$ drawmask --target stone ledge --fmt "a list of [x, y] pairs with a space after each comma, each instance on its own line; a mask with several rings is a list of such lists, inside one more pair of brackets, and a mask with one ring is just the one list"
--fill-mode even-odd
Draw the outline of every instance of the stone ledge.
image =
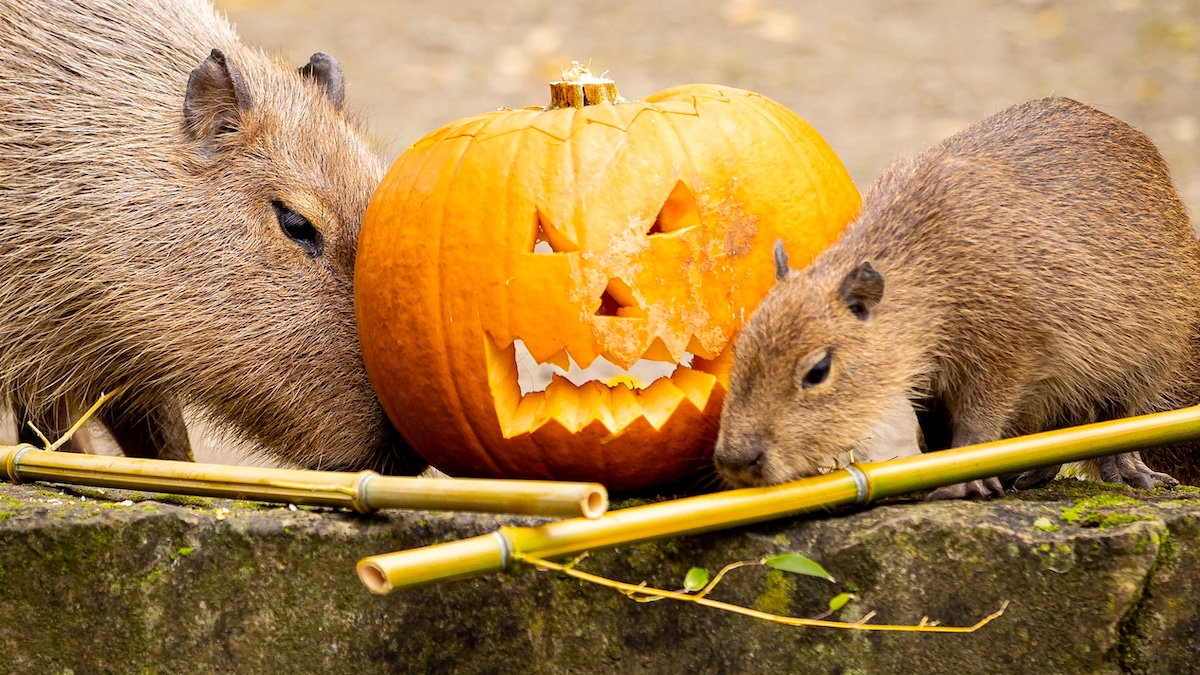
[[1070, 481], [988, 503], [899, 501], [835, 518], [798, 518], [742, 529], [594, 552], [581, 568], [613, 578], [674, 589], [694, 564], [714, 572], [728, 562], [798, 550], [826, 566], [838, 584], [756, 568], [736, 570], [714, 593], [715, 598], [797, 616], [816, 616], [835, 593], [850, 588], [860, 597], [837, 617], [850, 620], [875, 609], [874, 623], [915, 623], [925, 616], [948, 625], [969, 625], [1010, 601], [1006, 614], [972, 635], [878, 633], [783, 627], [694, 605], [632, 602], [612, 591], [530, 568], [373, 597], [358, 583], [353, 564], [363, 556], [487, 533], [502, 524], [533, 524], [533, 519], [398, 511], [368, 516], [325, 510], [80, 489], [43, 485], [0, 485], [0, 660], [16, 672], [324, 672], [829, 672], [1007, 673], [1184, 672], [1191, 668], [1200, 622], [1194, 591], [1200, 563], [1200, 491], [1095, 493], [1099, 487]]

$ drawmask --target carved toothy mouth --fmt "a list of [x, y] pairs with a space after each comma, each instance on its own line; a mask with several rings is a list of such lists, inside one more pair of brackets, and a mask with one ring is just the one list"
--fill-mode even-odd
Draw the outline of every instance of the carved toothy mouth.
[[612, 386], [621, 383], [633, 389], [640, 389], [661, 378], [670, 378], [678, 367], [692, 367], [693, 355], [687, 351], [678, 364], [643, 358], [630, 365], [627, 369], [613, 363], [602, 356], [597, 357], [588, 367], [582, 369], [567, 352], [568, 367], [564, 368], [556, 363], [538, 363], [525, 345], [523, 340], [517, 339], [514, 343], [516, 360], [518, 368], [518, 381], [522, 396], [545, 391], [555, 377], [564, 378], [578, 388], [589, 382], [596, 381]]
[[519, 338], [506, 347], [500, 347], [490, 335], [484, 335], [489, 381], [502, 433], [506, 438], [532, 432], [553, 419], [573, 433], [597, 421], [616, 435], [638, 419], [645, 419], [654, 429], [660, 429], [681, 405], [691, 405], [700, 411], [704, 410], [713, 391], [719, 384], [715, 374], [732, 355], [728, 347], [712, 362], [686, 353], [682, 364], [642, 358], [625, 370], [600, 356], [586, 369], [579, 367], [565, 350], [551, 361], [537, 362]]

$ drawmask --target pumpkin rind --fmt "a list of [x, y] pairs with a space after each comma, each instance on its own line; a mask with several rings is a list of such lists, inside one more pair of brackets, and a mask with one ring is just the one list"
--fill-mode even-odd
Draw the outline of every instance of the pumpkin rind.
[[[615, 491], [652, 487], [679, 479], [709, 465], [724, 388], [730, 342], [746, 317], [774, 283], [773, 244], [783, 238], [794, 266], [802, 266], [836, 238], [860, 208], [857, 190], [831, 149], [805, 122], [779, 104], [754, 93], [711, 85], [689, 85], [666, 90], [641, 101], [557, 109], [500, 110], [453, 123], [417, 142], [396, 160], [373, 198], [360, 237], [355, 283], [356, 307], [365, 364], [391, 420], [424, 458], [450, 475], [600, 481]], [[643, 390], [554, 381], [544, 393], [521, 396], [509, 358], [518, 338], [538, 362], [570, 356], [583, 367], [600, 355], [623, 367], [645, 356], [678, 361], [694, 353], [692, 369], [678, 368], [673, 382], [661, 378]]]

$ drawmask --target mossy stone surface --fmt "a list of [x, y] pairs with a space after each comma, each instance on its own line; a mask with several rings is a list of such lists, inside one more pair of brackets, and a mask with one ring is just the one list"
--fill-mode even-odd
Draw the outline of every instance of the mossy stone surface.
[[786, 627], [706, 608], [665, 601], [639, 604], [605, 588], [529, 568], [377, 596], [365, 591], [353, 568], [362, 556], [462, 538], [537, 520], [483, 515], [397, 512], [371, 515], [214, 500], [155, 500], [152, 495], [111, 491], [68, 492], [48, 485], [0, 485], [0, 660], [13, 672], [47, 673], [506, 672], [533, 673], [791, 672], [1054, 673], [1187, 672], [1200, 628], [1196, 594], [1200, 587], [1200, 504], [1182, 492], [1079, 492], [1076, 484], [1064, 483], [992, 502], [896, 501], [859, 512], [785, 520], [734, 530], [592, 552], [579, 566], [584, 571], [675, 590], [693, 565], [715, 572], [727, 563], [795, 551], [813, 558], [838, 579], [835, 583], [752, 566], [734, 570], [713, 593], [713, 598], [796, 616], [817, 616], [838, 592], [853, 591], [858, 597], [832, 618], [852, 621], [874, 610], [873, 623], [915, 624], [924, 617], [948, 625], [970, 625], [1009, 602], [1006, 614], [971, 635], [884, 633]]

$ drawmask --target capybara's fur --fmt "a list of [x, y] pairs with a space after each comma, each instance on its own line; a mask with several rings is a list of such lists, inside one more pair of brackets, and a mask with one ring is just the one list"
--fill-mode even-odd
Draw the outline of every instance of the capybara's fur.
[[[778, 483], [831, 468], [851, 452], [871, 445], [870, 431], [882, 413], [906, 401], [943, 412], [954, 447], [1060, 427], [1158, 410], [1170, 404], [1176, 374], [1185, 371], [1200, 302], [1200, 249], [1164, 162], [1151, 141], [1122, 121], [1068, 98], [1047, 98], [1013, 106], [955, 135], [913, 159], [898, 161], [884, 171], [866, 196], [863, 211], [842, 237], [803, 270], [789, 270], [785, 254], [777, 256], [778, 284], [756, 310], [738, 339], [715, 455], [718, 469], [733, 485]], [[1173, 479], [1147, 469], [1135, 452], [1098, 461], [1103, 478], [1143, 487]], [[990, 496], [1003, 491], [997, 478], [941, 489], [936, 496]], [[1029, 483], [1052, 474], [1041, 470], [1022, 477]]]
[[421, 466], [388, 423], [362, 367], [352, 303], [353, 266], [360, 222], [383, 168], [343, 109], [344, 85], [336, 60], [319, 53], [300, 69], [239, 42], [231, 26], [204, 0], [0, 0], [0, 399], [11, 404], [26, 439], [32, 424], [55, 437], [103, 391], [120, 391], [99, 417], [126, 454], [183, 459], [191, 455], [181, 411], [185, 405], [253, 440], [286, 465], [316, 468], [412, 471]]
[[[1200, 486], [1200, 441], [1149, 449], [1142, 452], [1145, 462], [1151, 469], [1168, 473], [1182, 483], [1194, 486]], [[1169, 409], [1200, 405], [1200, 334], [1193, 338], [1192, 355], [1182, 372], [1176, 376], [1177, 389], [1174, 397], [1161, 407], [1165, 410]]]

